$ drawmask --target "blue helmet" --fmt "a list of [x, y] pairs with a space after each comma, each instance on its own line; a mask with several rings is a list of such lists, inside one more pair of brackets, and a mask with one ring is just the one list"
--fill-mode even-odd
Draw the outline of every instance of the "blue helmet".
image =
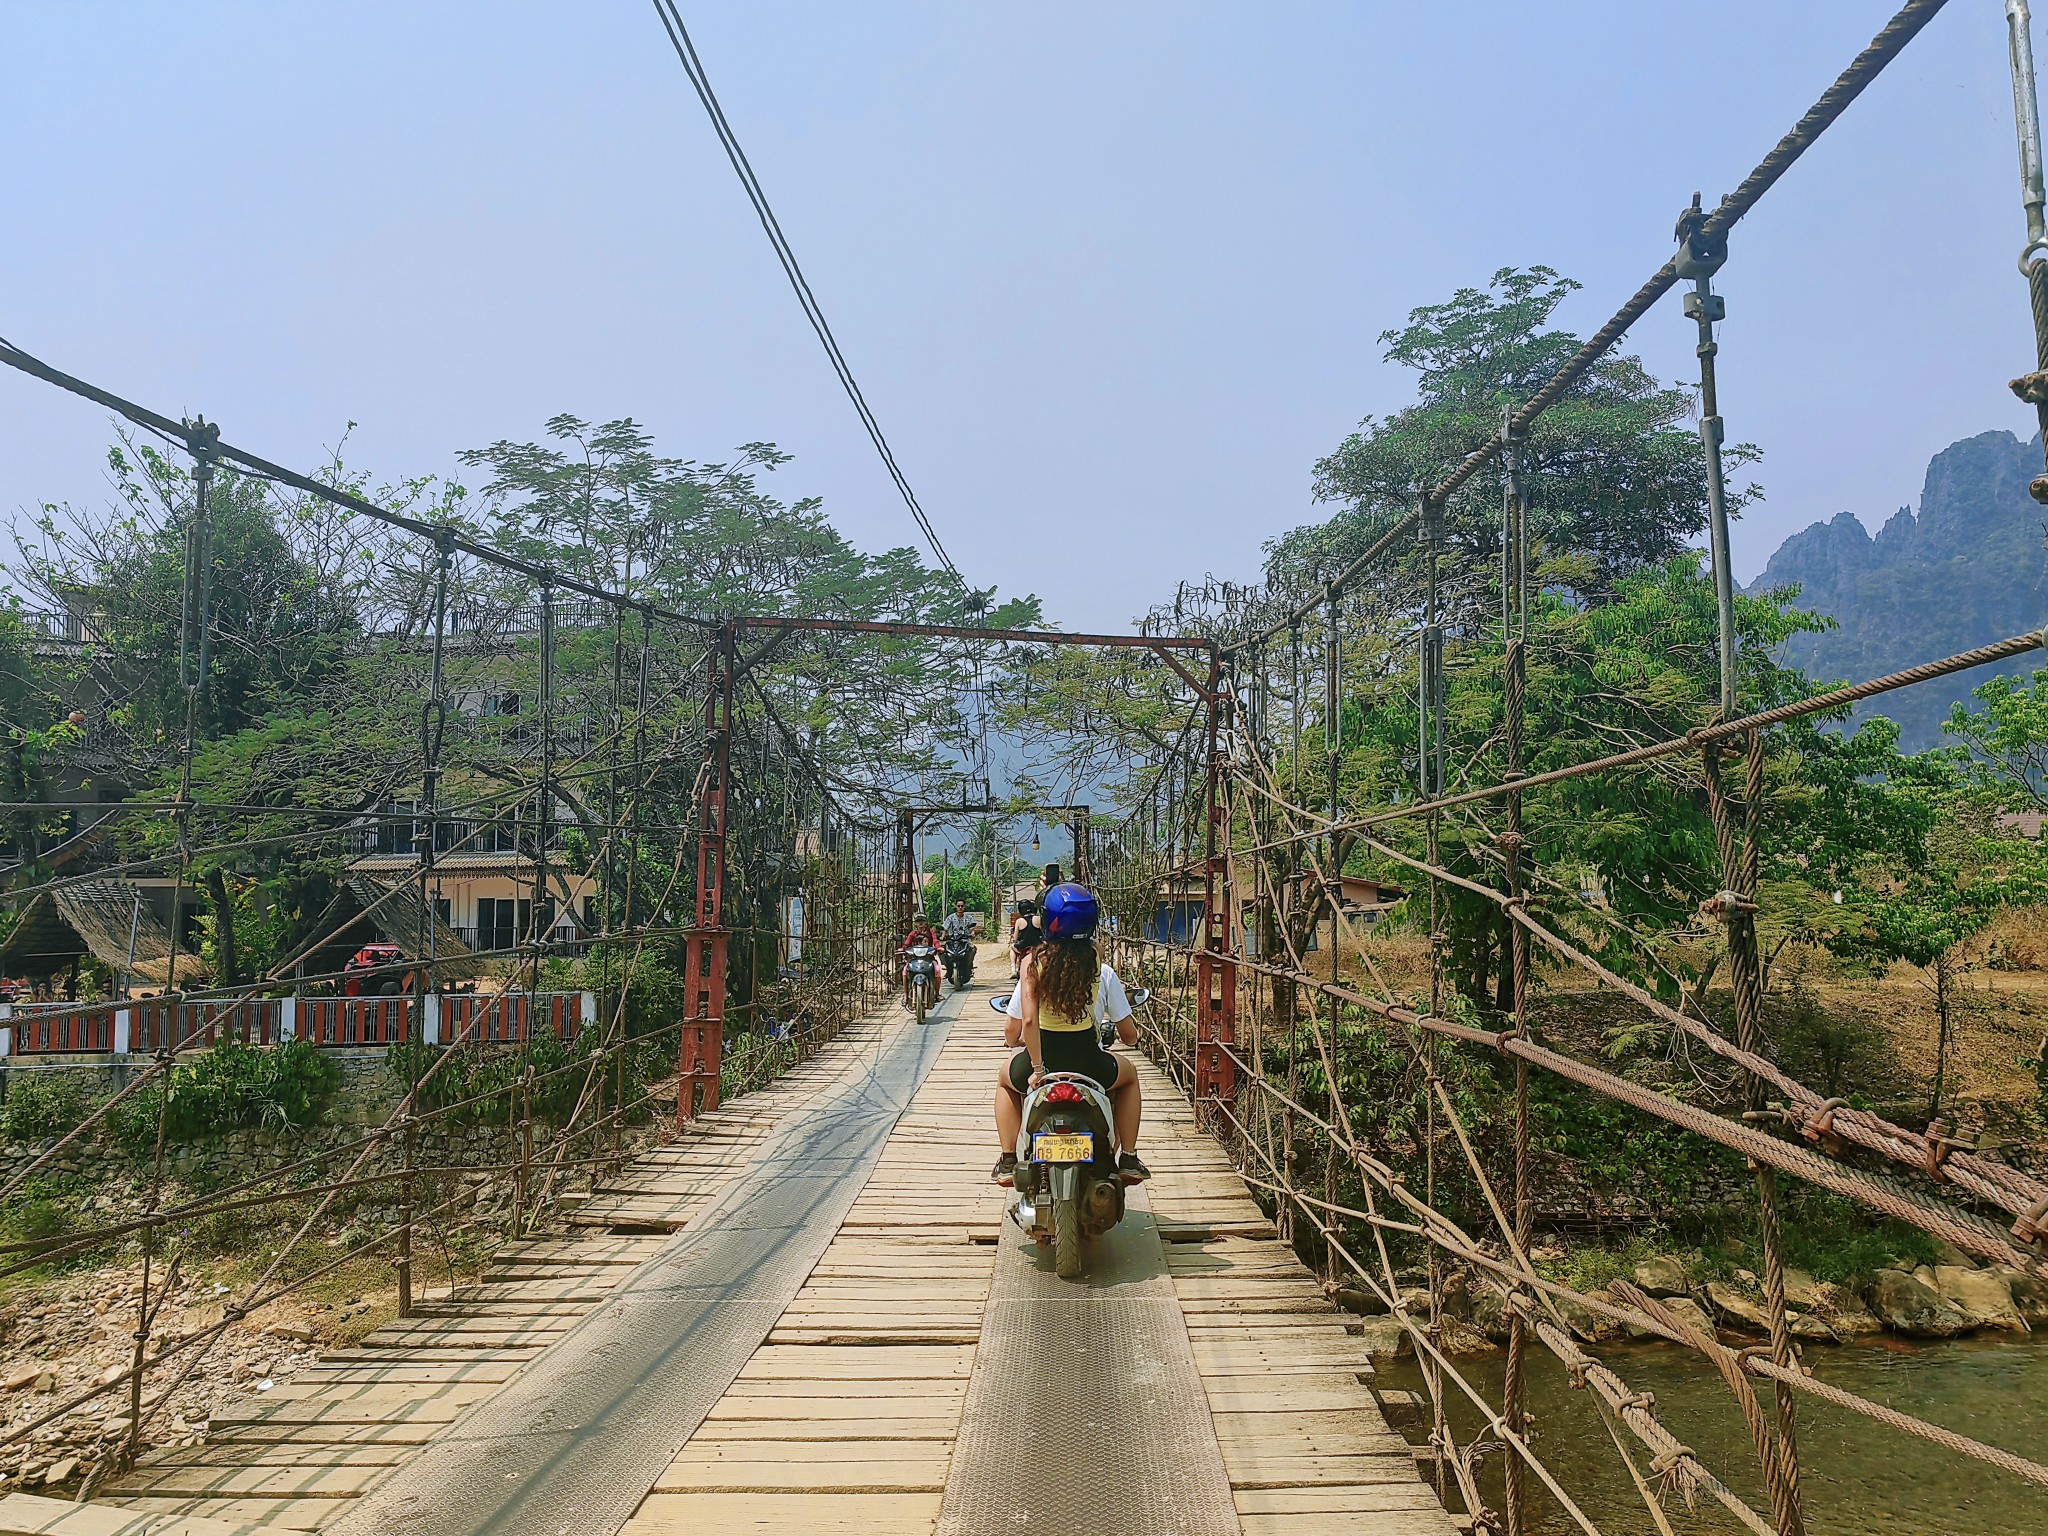
[[1047, 938], [1058, 939], [1086, 938], [1096, 930], [1098, 919], [1098, 903], [1093, 893], [1080, 884], [1069, 882], [1054, 886], [1045, 893], [1041, 903], [1044, 930]]

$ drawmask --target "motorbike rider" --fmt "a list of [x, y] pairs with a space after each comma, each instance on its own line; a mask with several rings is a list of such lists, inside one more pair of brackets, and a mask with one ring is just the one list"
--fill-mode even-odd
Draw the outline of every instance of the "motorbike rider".
[[1037, 902], [1029, 896], [1018, 901], [1012, 920], [1010, 956], [1012, 966], [1011, 975], [1014, 980], [1019, 977], [1023, 956], [1044, 937], [1037, 924]]
[[966, 898], [956, 897], [954, 903], [954, 911], [945, 918], [943, 926], [943, 937], [950, 938], [958, 934], [972, 941], [977, 924], [968, 914]]
[[974, 940], [976, 924], [968, 914], [966, 898], [957, 896], [954, 901], [954, 910], [946, 917], [942, 926], [942, 938], [948, 945], [956, 938], [963, 940], [971, 946]]
[[1025, 1096], [1047, 1072], [1074, 1072], [1091, 1078], [1108, 1091], [1121, 1155], [1118, 1169], [1128, 1183], [1151, 1177], [1135, 1150], [1141, 1119], [1141, 1099], [1135, 1064], [1102, 1048], [1097, 1032], [1099, 1024], [1113, 1024], [1121, 1044], [1135, 1045], [1137, 1032], [1125, 989], [1112, 968], [1099, 959], [1093, 940], [1099, 909], [1094, 894], [1078, 884], [1060, 883], [1047, 891], [1042, 904], [1043, 939], [1025, 951], [1019, 987], [1011, 998], [1004, 1043], [1016, 1048], [999, 1077], [994, 1119], [1002, 1152], [991, 1174], [997, 1184], [1013, 1183]]
[[905, 955], [909, 948], [919, 945], [927, 946], [937, 950], [938, 940], [927, 917], [920, 911], [914, 917], [911, 928], [899, 947], [897, 954], [899, 976], [904, 985], [906, 1004], [909, 1000], [909, 978]]

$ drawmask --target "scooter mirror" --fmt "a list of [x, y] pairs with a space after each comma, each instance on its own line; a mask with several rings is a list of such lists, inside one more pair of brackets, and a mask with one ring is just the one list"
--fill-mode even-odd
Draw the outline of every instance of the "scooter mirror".
[[994, 1012], [1007, 1015], [1010, 1002], [1010, 995], [1004, 994], [989, 998], [989, 1005]]
[[1141, 1007], [1148, 1003], [1152, 995], [1150, 989], [1141, 987], [1131, 990], [1128, 994], [1128, 1001], [1133, 1009]]

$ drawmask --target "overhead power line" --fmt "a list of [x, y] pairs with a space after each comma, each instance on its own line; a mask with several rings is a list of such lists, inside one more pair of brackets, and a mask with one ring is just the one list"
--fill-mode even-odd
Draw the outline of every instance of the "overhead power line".
[[747, 158], [723, 112], [674, 0], [654, 0], [655, 9], [740, 181], [811, 326], [818, 337], [839, 380], [904, 501], [942, 567], [964, 585], [965, 579], [944, 547], [895, 457], [849, 366]]

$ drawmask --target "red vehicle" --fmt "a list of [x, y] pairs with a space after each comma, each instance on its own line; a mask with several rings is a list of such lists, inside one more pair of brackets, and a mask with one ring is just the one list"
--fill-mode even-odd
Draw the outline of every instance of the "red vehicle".
[[403, 953], [396, 944], [371, 943], [363, 946], [349, 959], [344, 968], [341, 991], [344, 996], [397, 996], [409, 990], [412, 979], [410, 970], [400, 971], [405, 964]]

